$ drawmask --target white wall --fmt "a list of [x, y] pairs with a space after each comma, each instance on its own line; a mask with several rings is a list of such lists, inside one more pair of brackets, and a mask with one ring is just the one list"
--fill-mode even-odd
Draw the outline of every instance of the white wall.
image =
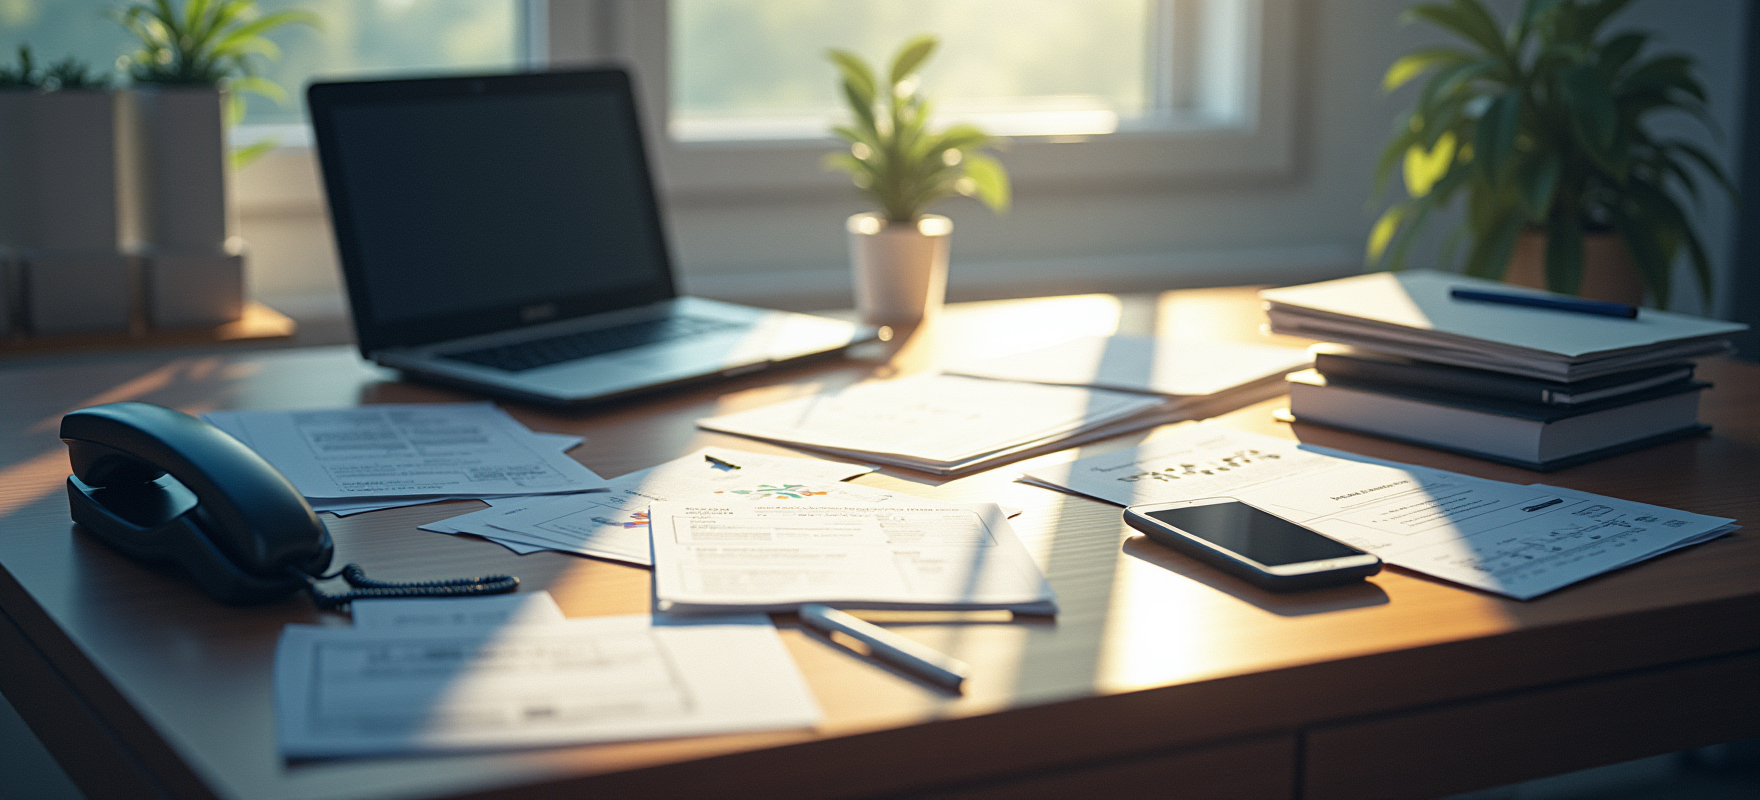
[[[1411, 90], [1388, 98], [1378, 90], [1381, 73], [1402, 51], [1441, 37], [1426, 27], [1396, 21], [1406, 3], [1395, 0], [1309, 0], [1300, 4], [1300, 127], [1295, 175], [1266, 183], [1164, 183], [1128, 187], [1022, 184], [1012, 213], [998, 219], [970, 200], [951, 201], [944, 209], [956, 222], [951, 291], [956, 298], [1019, 296], [1086, 290], [1135, 290], [1224, 283], [1302, 281], [1360, 270], [1362, 243], [1375, 212], [1366, 207], [1377, 151]], [[852, 191], [808, 195], [675, 200], [667, 204], [673, 242], [687, 292], [800, 309], [850, 305], [842, 218], [866, 208]], [[298, 315], [339, 307], [339, 282], [322, 210], [299, 200], [316, 183], [305, 160], [281, 154], [249, 167], [252, 191], [241, 198], [242, 234], [252, 243], [251, 282], [253, 293]], [[1650, 0], [1616, 18], [1614, 26], [1653, 29], [1668, 49], [1685, 50], [1699, 59], [1714, 113], [1725, 127], [1725, 140], [1711, 145], [1736, 170], [1746, 5], [1738, 0], [1696, 0], [1684, 3]], [[1727, 273], [1733, 244], [1729, 203], [1714, 196], [1700, 219], [1720, 273]], [[1683, 283], [1675, 307], [1697, 310], [1696, 292]], [[1515, 2], [1495, 3], [1508, 15]]]

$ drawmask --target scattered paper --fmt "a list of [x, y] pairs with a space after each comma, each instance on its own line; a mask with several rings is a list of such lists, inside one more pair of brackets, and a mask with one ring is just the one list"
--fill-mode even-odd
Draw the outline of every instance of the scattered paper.
[[234, 434], [278, 469], [308, 498], [366, 498], [472, 496], [574, 492], [601, 488], [605, 482], [587, 468], [562, 453], [554, 439], [539, 438], [492, 403], [373, 405], [339, 409], [280, 411], [219, 411], [203, 417]]
[[356, 600], [349, 604], [354, 626], [359, 629], [402, 630], [443, 630], [469, 626], [492, 627], [520, 624], [563, 622], [566, 617], [551, 595], [544, 591], [473, 597], [441, 598], [403, 598]]
[[955, 362], [942, 367], [945, 372], [986, 378], [1153, 393], [1179, 397], [1206, 397], [1240, 390], [1262, 381], [1279, 381], [1284, 374], [1307, 367], [1313, 359], [1306, 349], [1260, 343], [1200, 342], [1127, 336], [1093, 336], [1005, 357]]
[[419, 629], [288, 625], [276, 651], [275, 679], [278, 737], [282, 753], [293, 758], [517, 748], [813, 726], [821, 715], [798, 670], [768, 619], [759, 615], [717, 618], [697, 623], [664, 623], [644, 615], [574, 619], [552, 623]]
[[943, 473], [968, 471], [1036, 447], [1062, 443], [1066, 445], [1103, 431], [1106, 436], [1168, 419], [1164, 398], [1098, 389], [991, 380], [951, 375], [926, 375], [895, 380], [871, 382], [697, 422], [701, 428], [817, 449], [839, 455]]
[[1227, 496], [1239, 499], [1380, 556], [1386, 562], [1454, 582], [1528, 600], [1594, 575], [1734, 530], [1730, 520], [1540, 485], [1522, 486], [1363, 457], [1342, 458], [1292, 442], [1211, 425], [1196, 424], [1134, 448], [1034, 470], [1021, 480], [1125, 505]]
[[655, 599], [659, 610], [690, 613], [741, 610], [784, 611], [808, 602], [862, 608], [1007, 609], [1030, 613], [1055, 613], [1055, 593], [995, 504], [892, 506], [851, 505], [846, 503], [742, 503], [706, 502], [655, 502], [650, 507], [655, 573]]

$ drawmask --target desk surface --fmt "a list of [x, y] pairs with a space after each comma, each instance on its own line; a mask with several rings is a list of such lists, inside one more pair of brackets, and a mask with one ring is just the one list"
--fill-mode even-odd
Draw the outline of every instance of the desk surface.
[[[181, 582], [134, 565], [71, 527], [62, 486], [68, 463], [55, 431], [63, 412], [95, 403], [137, 399], [191, 411], [466, 399], [454, 393], [401, 382], [338, 348], [0, 370], [0, 653], [0, 686], [90, 796], [382, 798], [615, 789], [660, 794], [867, 796], [946, 790], [977, 797], [1178, 784], [1197, 796], [1428, 796], [1760, 733], [1760, 545], [1751, 529], [1585, 582], [1532, 602], [1513, 601], [1392, 569], [1362, 585], [1279, 597], [1132, 537], [1114, 507], [1013, 482], [1030, 460], [953, 481], [891, 468], [857, 482], [938, 498], [993, 501], [1026, 509], [1016, 526], [1056, 588], [1063, 611], [1054, 619], [863, 614], [973, 665], [966, 695], [953, 697], [807, 635], [783, 615], [783, 637], [827, 714], [820, 729], [463, 756], [284, 762], [273, 747], [270, 666], [275, 639], [284, 623], [348, 624], [299, 598], [252, 609], [218, 607]], [[1249, 289], [962, 304], [916, 333], [838, 361], [776, 372], [578, 415], [508, 405], [531, 428], [586, 436], [573, 455], [607, 477], [652, 465], [709, 444], [780, 453], [780, 448], [694, 429], [691, 421], [869, 378], [917, 372], [952, 351], [977, 352], [1109, 332], [1152, 333], [1192, 342], [1257, 338], [1261, 315]], [[1721, 516], [1760, 520], [1760, 367], [1714, 360], [1704, 414], [1715, 433], [1547, 475], [1322, 428], [1273, 422], [1271, 400], [1221, 417], [1226, 425], [1502, 480], [1550, 483]], [[357, 562], [384, 580], [507, 571], [552, 594], [571, 617], [647, 611], [650, 575], [637, 567], [548, 552], [519, 557], [487, 541], [419, 532], [414, 526], [480, 507], [474, 500], [407, 508], [331, 521], [340, 563]], [[1133, 445], [1147, 432], [1081, 448], [1087, 454]], [[1470, 754], [1456, 751], [1472, 736], [1486, 739]]]

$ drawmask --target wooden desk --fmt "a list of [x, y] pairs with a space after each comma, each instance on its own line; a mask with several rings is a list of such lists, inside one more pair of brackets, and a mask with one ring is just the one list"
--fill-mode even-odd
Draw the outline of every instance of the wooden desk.
[[[1533, 602], [1515, 602], [1391, 569], [1362, 586], [1277, 597], [1130, 536], [1113, 507], [1012, 482], [1026, 462], [950, 482], [893, 469], [860, 482], [934, 497], [997, 501], [1026, 509], [1017, 527], [1057, 588], [1063, 612], [1054, 619], [918, 621], [894, 629], [972, 663], [975, 674], [964, 697], [951, 697], [807, 636], [782, 617], [783, 636], [827, 713], [821, 729], [468, 756], [285, 762], [273, 748], [269, 666], [276, 635], [286, 622], [347, 624], [299, 598], [257, 609], [220, 608], [183, 583], [136, 566], [71, 527], [61, 483], [69, 468], [55, 429], [63, 412], [94, 403], [141, 399], [191, 411], [462, 399], [461, 395], [400, 383], [339, 348], [0, 371], [0, 674], [0, 687], [91, 797], [388, 798], [443, 796], [1030, 796], [1425, 797], [1760, 734], [1760, 543], [1752, 529], [1585, 582]], [[776, 448], [694, 430], [691, 420], [871, 377], [917, 371], [945, 352], [1121, 330], [1199, 340], [1255, 337], [1260, 314], [1249, 290], [1216, 290], [1127, 297], [1092, 296], [960, 305], [925, 330], [843, 361], [773, 373], [579, 415], [511, 407], [533, 429], [584, 434], [577, 457], [604, 475], [618, 475], [711, 444], [770, 451]], [[1760, 368], [1713, 361], [1705, 413], [1716, 433], [1546, 476], [1340, 432], [1273, 423], [1273, 400], [1223, 417], [1231, 425], [1497, 479], [1551, 483], [1734, 518], [1760, 520]], [[413, 526], [477, 507], [460, 501], [333, 521], [339, 556], [389, 580], [506, 571], [552, 593], [571, 617], [641, 612], [648, 608], [649, 574], [640, 568], [553, 553], [518, 557], [485, 541], [419, 532]], [[1136, 434], [1083, 449], [1097, 453], [1141, 441]]]

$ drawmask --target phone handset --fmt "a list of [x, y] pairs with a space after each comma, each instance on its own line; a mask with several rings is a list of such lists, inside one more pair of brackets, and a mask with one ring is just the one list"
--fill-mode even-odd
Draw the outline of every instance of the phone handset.
[[60, 435], [68, 447], [73, 472], [67, 483], [73, 520], [130, 557], [179, 566], [214, 598], [231, 603], [265, 602], [304, 588], [321, 607], [335, 607], [363, 597], [468, 595], [513, 591], [518, 579], [500, 576], [405, 585], [370, 581], [352, 564], [341, 573], [355, 589], [341, 596], [323, 593], [316, 581], [326, 579], [334, 548], [327, 529], [293, 485], [258, 454], [216, 427], [176, 410], [144, 403], [125, 402], [95, 406], [70, 413], [62, 419]]

